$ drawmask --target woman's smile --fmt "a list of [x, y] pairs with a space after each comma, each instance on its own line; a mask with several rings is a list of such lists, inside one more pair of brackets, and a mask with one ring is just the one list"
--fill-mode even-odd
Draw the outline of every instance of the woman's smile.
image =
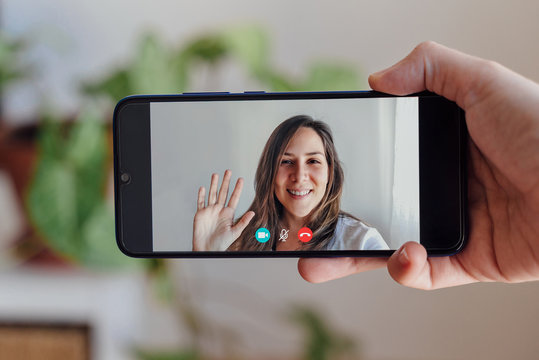
[[287, 189], [288, 193], [290, 194], [292, 198], [297, 199], [302, 199], [309, 195], [312, 191], [311, 189], [307, 190], [297, 190]]

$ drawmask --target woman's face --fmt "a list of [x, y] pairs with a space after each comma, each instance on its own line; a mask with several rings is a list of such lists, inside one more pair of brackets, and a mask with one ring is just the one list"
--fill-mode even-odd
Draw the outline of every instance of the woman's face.
[[275, 194], [277, 198], [283, 206], [285, 211], [296, 217], [305, 217], [319, 204], [325, 193], [328, 180], [328, 165], [322, 140], [315, 130], [305, 127], [299, 128], [290, 141], [281, 159], [275, 181]]

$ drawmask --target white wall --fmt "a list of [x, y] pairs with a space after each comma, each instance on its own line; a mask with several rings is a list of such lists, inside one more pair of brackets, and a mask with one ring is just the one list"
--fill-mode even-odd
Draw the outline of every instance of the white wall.
[[[302, 74], [304, 65], [313, 59], [338, 59], [356, 65], [366, 75], [396, 62], [422, 40], [434, 40], [472, 54], [496, 60], [532, 79], [539, 80], [537, 36], [539, 25], [536, 20], [539, 4], [534, 0], [508, 1], [499, 0], [470, 2], [465, 0], [447, 1], [341, 1], [277, 0], [269, 2], [243, 0], [213, 1], [165, 0], [154, 2], [142, 0], [86, 1], [51, 0], [46, 2], [27, 0], [3, 0], [2, 5], [2, 26], [12, 34], [30, 34], [36, 44], [31, 54], [41, 75], [34, 77], [37, 81], [23, 91], [9, 96], [7, 110], [12, 118], [26, 118], [42, 96], [66, 110], [76, 110], [78, 80], [95, 78], [130, 58], [135, 41], [142, 32], [152, 29], [160, 33], [170, 44], [178, 44], [187, 38], [208, 30], [217, 30], [225, 26], [250, 23], [262, 24], [269, 32], [273, 42], [272, 60], [278, 66], [295, 74]], [[245, 84], [233, 73], [210, 86], [228, 90], [244, 90]], [[199, 84], [196, 90], [202, 90], [208, 84]], [[360, 87], [369, 88], [365, 80]]]
[[[539, 1], [419, 1], [349, 1], [275, 0], [270, 2], [242, 0], [214, 1], [169, 0], [165, 1], [84, 1], [51, 0], [44, 2], [25, 0], [2, 1], [3, 26], [14, 33], [34, 31], [36, 41], [46, 40], [56, 46], [58, 53], [42, 46], [33, 53], [44, 71], [37, 83], [23, 94], [40, 92], [68, 111], [76, 108], [75, 79], [96, 76], [128, 58], [138, 34], [146, 28], [155, 28], [173, 43], [204, 30], [241, 22], [259, 22], [271, 32], [274, 47], [273, 62], [294, 74], [301, 74], [303, 66], [312, 58], [341, 59], [355, 64], [367, 74], [396, 62], [422, 40], [431, 39], [476, 55], [496, 60], [534, 80], [539, 81], [538, 13]], [[290, 353], [298, 344], [298, 335], [279, 317], [279, 311], [292, 301], [317, 305], [341, 328], [361, 339], [367, 359], [534, 359], [539, 352], [537, 337], [539, 283], [511, 285], [481, 284], [427, 293], [399, 287], [381, 270], [321, 285], [307, 284], [297, 276], [295, 260], [176, 260], [191, 279], [204, 278], [191, 295], [212, 314], [211, 319], [225, 323], [244, 335], [245, 350]], [[22, 117], [32, 111], [35, 98], [12, 94], [8, 108], [12, 118]], [[154, 337], [170, 337], [164, 318], [153, 330]], [[220, 86], [228, 90], [244, 90], [233, 77]]]

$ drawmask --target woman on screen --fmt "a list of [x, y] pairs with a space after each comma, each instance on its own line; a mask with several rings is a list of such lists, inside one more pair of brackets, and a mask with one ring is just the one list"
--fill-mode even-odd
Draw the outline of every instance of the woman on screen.
[[[198, 194], [197, 211], [194, 218], [193, 250], [210, 251], [234, 250], [239, 251], [259, 251], [350, 250], [385, 250], [389, 248], [377, 230], [351, 215], [340, 211], [340, 205], [344, 176], [329, 127], [323, 122], [314, 120], [307, 115], [298, 115], [283, 121], [271, 134], [261, 155], [255, 177], [255, 198], [248, 211], [234, 222], [234, 212], [239, 200], [243, 185], [243, 179], [239, 178], [226, 205], [231, 175], [229, 169], [225, 173], [218, 193], [218, 174], [212, 175], [207, 204], [205, 187], [200, 187]], [[312, 234], [300, 236], [305, 228], [311, 230]]]

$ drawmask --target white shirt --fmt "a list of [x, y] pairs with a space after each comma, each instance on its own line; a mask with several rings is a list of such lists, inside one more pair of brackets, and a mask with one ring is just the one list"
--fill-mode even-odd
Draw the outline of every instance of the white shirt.
[[327, 250], [389, 250], [389, 248], [379, 232], [374, 228], [367, 225], [360, 221], [345, 215], [340, 215], [336, 227], [334, 235], [328, 244]]

